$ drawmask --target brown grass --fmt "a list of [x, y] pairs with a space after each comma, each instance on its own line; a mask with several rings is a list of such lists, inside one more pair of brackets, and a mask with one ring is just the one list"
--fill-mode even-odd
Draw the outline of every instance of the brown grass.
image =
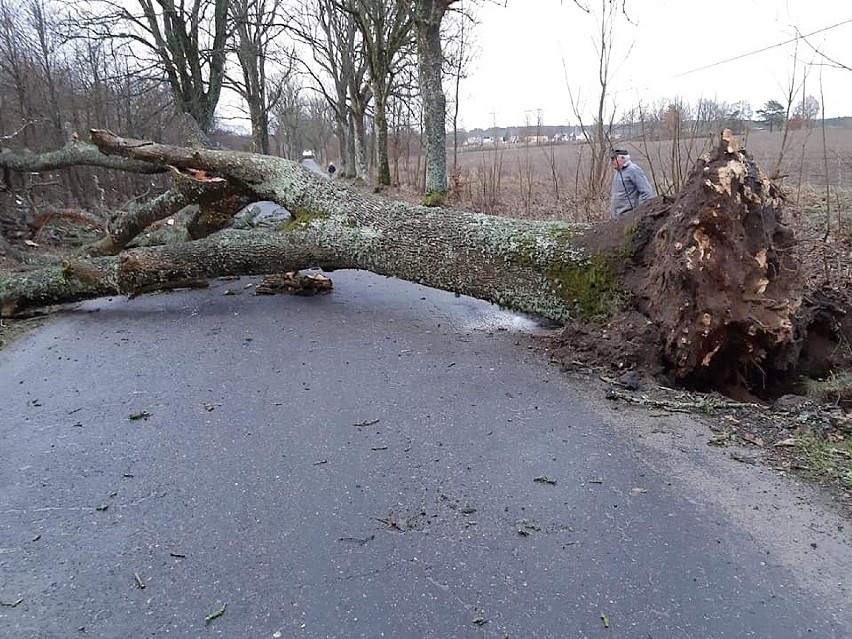
[[[590, 147], [577, 141], [538, 146], [510, 145], [461, 149], [455, 175], [451, 179], [450, 198], [452, 203], [462, 208], [498, 215], [528, 218], [570, 221], [602, 221], [608, 218], [608, 185], [604, 184], [598, 192], [590, 192], [587, 183], [586, 172], [590, 162]], [[852, 129], [827, 128], [823, 145], [823, 132], [819, 127], [789, 133], [777, 180], [788, 194], [788, 211], [811, 213], [828, 209], [831, 216], [843, 220], [848, 227], [852, 200], [846, 189], [852, 188]], [[641, 165], [659, 194], [674, 194], [700, 155], [716, 143], [714, 137], [684, 141], [676, 154], [670, 141], [619, 140], [618, 144], [630, 150], [634, 160]], [[783, 132], [760, 130], [738, 136], [740, 143], [753, 155], [764, 172], [772, 174], [782, 156]], [[397, 178], [403, 191], [415, 193], [421, 176], [401, 170]], [[410, 160], [402, 165], [423, 166], [420, 162]], [[826, 200], [826, 184], [832, 189]]]

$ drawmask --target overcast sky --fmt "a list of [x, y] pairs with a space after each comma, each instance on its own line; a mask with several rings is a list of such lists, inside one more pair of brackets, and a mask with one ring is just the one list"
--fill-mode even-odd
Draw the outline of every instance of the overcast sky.
[[[829, 68], [810, 46], [801, 41], [782, 44], [796, 37], [797, 30], [804, 35], [831, 27], [806, 39], [828, 56], [852, 69], [852, 4], [845, 0], [714, 0], [706, 3], [687, 0], [627, 0], [627, 12], [633, 24], [619, 18], [614, 34], [611, 87], [618, 112], [680, 96], [692, 105], [702, 98], [729, 103], [748, 100], [755, 112], [771, 99], [784, 103], [794, 70], [799, 88], [806, 69], [805, 92], [824, 102], [826, 117], [852, 115], [852, 70]], [[569, 96], [569, 86], [588, 112], [594, 107], [599, 91], [597, 79], [598, 58], [595, 45], [596, 19], [580, 10], [572, 0], [508, 0], [507, 8], [488, 0], [478, 0], [475, 36], [479, 55], [461, 89], [459, 126], [465, 128], [535, 124], [539, 117], [544, 124], [576, 123]], [[598, 8], [602, 0], [579, 0], [590, 7]]]

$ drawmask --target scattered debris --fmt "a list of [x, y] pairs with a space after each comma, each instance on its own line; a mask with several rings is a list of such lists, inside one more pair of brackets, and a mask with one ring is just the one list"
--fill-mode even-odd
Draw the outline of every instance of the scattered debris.
[[557, 481], [549, 478], [545, 475], [541, 475], [534, 478], [533, 482], [551, 485], [556, 485]]
[[271, 295], [282, 293], [307, 296], [330, 293], [333, 285], [330, 279], [320, 274], [302, 274], [298, 272], [287, 272], [289, 273], [267, 275], [255, 286], [255, 295]]
[[627, 390], [631, 391], [635, 391], [639, 389], [641, 385], [641, 375], [636, 371], [629, 371], [616, 378], [616, 383], [617, 383]]
[[129, 414], [129, 420], [134, 421], [142, 419], [142, 420], [146, 420], [153, 415], [149, 412], [145, 410]]
[[371, 426], [377, 424], [381, 420], [377, 419], [371, 419], [373, 420], [368, 420], [354, 424], [355, 427], [361, 428]]
[[732, 431], [726, 431], [708, 440], [707, 444], [713, 446], [724, 447], [728, 446], [732, 443], [733, 433]]
[[222, 606], [205, 617], [205, 623], [208, 623], [222, 616], [226, 609], [227, 604], [223, 604]]
[[138, 572], [134, 572], [133, 575], [135, 583], [138, 588], [143, 590], [146, 588], [146, 584], [144, 582]]
[[18, 598], [17, 600], [10, 602], [8, 602], [0, 600], [0, 606], [7, 607], [12, 607], [12, 608], [16, 607], [21, 604], [24, 600], [23, 598]]
[[365, 538], [347, 537], [338, 538], [338, 541], [350, 543], [355, 543], [362, 546], [366, 544], [371, 540], [375, 539], [375, 535], [372, 534]]
[[609, 628], [609, 620], [607, 615], [605, 612], [601, 612], [600, 617], [602, 623], [605, 628]]
[[760, 437], [749, 433], [745, 433], [742, 435], [742, 439], [747, 442], [759, 447], [763, 447], [765, 444], [764, 440]]
[[384, 524], [389, 528], [401, 532], [405, 532], [407, 525], [407, 520], [403, 518], [398, 518], [392, 511], [384, 518], [375, 518], [380, 522]]
[[797, 443], [797, 439], [794, 437], [789, 437], [775, 443], [773, 447], [795, 447]]
[[541, 531], [541, 527], [525, 519], [523, 519], [517, 522], [518, 528], [518, 534], [522, 536], [529, 536], [533, 532]]
[[736, 452], [735, 450], [730, 453], [730, 457], [734, 460], [743, 463], [751, 465], [757, 465], [757, 459], [753, 456], [744, 455]]

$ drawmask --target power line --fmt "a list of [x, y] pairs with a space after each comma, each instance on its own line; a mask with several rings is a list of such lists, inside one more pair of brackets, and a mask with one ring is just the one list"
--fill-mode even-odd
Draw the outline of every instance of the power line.
[[852, 18], [851, 18], [835, 24], [812, 32], [804, 35], [800, 34], [790, 39], [753, 51], [707, 65], [672, 76], [674, 78], [678, 78], [712, 68], [771, 50], [814, 35], [828, 31], [847, 24], [852, 23]]
[[[828, 31], [847, 24], [852, 23], [852, 18], [840, 22], [814, 31], [807, 34], [800, 34], [787, 40], [727, 59], [719, 61], [672, 76], [668, 76], [668, 79], [672, 79], [679, 78], [735, 61], [771, 50], [814, 35]], [[649, 83], [639, 85], [634, 85], [613, 91], [613, 94], [623, 94], [632, 91], [649, 88], [653, 84]]]

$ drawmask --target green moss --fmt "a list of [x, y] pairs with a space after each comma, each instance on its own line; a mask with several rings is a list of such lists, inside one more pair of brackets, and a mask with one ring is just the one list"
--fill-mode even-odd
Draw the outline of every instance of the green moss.
[[429, 207], [438, 207], [443, 206], [446, 200], [446, 192], [434, 191], [425, 194], [421, 200], [421, 205]]
[[571, 262], [569, 261], [556, 264], [545, 270], [545, 275], [556, 284], [554, 293], [567, 302], [578, 315], [591, 319], [606, 319], [613, 315], [618, 308], [621, 298], [620, 277], [613, 267], [612, 258], [596, 256], [584, 263]]
[[327, 212], [305, 209], [296, 209], [291, 212], [291, 217], [282, 224], [281, 230], [287, 232], [295, 229], [299, 229], [309, 225], [314, 219], [326, 219], [331, 216]]

